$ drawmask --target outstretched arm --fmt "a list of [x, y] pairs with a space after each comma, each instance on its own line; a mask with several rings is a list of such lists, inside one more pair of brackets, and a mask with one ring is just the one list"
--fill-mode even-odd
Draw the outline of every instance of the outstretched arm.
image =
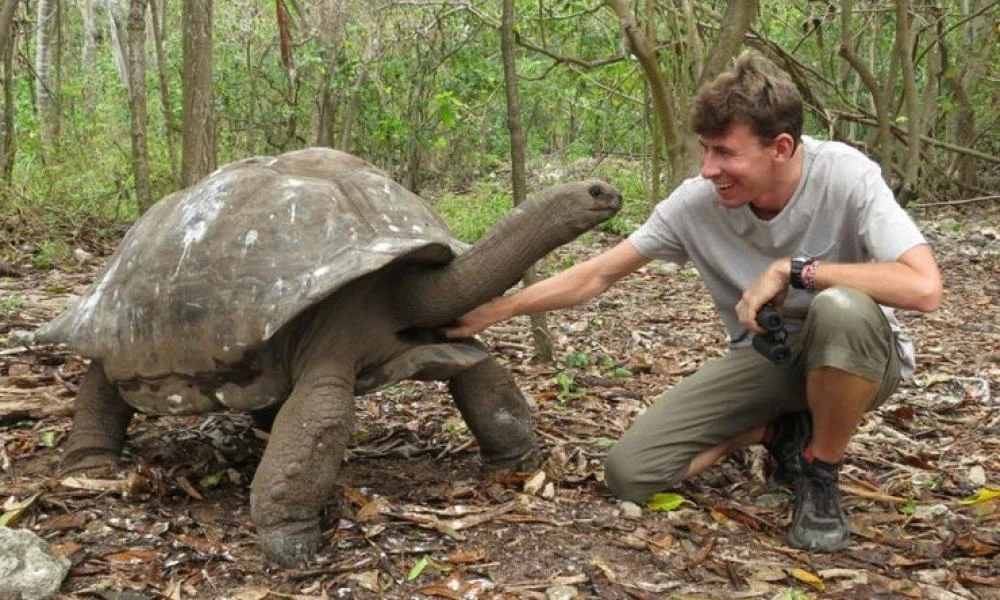
[[[885, 306], [929, 312], [937, 310], [941, 303], [942, 286], [940, 272], [929, 246], [921, 243], [905, 252], [894, 261], [862, 263], [837, 263], [821, 261], [816, 272], [814, 288], [818, 290], [836, 286], [852, 287], [868, 294], [877, 302]], [[789, 284], [790, 270], [790, 258], [776, 260], [750, 289], [746, 290], [736, 309], [742, 323], [754, 331], [759, 329], [755, 322], [755, 314], [763, 304], [776, 298], [782, 300]]]
[[454, 325], [443, 330], [446, 336], [452, 338], [462, 338], [471, 336], [498, 322], [506, 320], [517, 315], [535, 313], [574, 306], [601, 294], [617, 281], [651, 260], [637, 251], [630, 241], [624, 240], [611, 249], [544, 280], [538, 282], [512, 295], [498, 297], [481, 305], [459, 318]]

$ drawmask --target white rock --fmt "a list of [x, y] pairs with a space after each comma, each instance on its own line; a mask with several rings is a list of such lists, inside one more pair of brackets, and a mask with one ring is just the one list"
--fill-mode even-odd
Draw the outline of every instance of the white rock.
[[636, 504], [630, 501], [622, 501], [620, 507], [624, 518], [636, 520], [642, 518], [642, 508]]
[[969, 469], [968, 476], [968, 480], [971, 485], [978, 487], [984, 486], [986, 484], [987, 480], [985, 469], [980, 465], [974, 465]]
[[64, 557], [54, 556], [47, 542], [30, 531], [0, 527], [0, 598], [14, 597], [23, 600], [42, 600], [57, 593], [70, 567], [70, 561]]
[[579, 597], [579, 592], [575, 587], [568, 585], [559, 585], [546, 589], [545, 596], [546, 600], [574, 600]]

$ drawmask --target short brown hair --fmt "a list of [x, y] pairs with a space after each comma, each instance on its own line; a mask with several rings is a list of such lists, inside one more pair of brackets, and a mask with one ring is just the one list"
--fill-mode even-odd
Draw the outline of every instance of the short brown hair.
[[756, 52], [747, 51], [737, 58], [733, 66], [702, 86], [696, 95], [692, 115], [692, 128], [696, 134], [713, 137], [723, 135], [735, 123], [747, 124], [763, 144], [767, 145], [781, 133], [789, 133], [798, 144], [802, 132], [803, 124], [803, 108], [801, 96], [788, 75], [765, 57]]

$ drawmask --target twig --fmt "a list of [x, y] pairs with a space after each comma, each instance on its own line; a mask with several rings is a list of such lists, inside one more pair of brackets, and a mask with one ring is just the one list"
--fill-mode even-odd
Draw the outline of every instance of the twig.
[[937, 202], [919, 203], [911, 203], [910, 206], [915, 207], [951, 206], [993, 200], [1000, 200], [1000, 195], [989, 195], [983, 196], [957, 200]]

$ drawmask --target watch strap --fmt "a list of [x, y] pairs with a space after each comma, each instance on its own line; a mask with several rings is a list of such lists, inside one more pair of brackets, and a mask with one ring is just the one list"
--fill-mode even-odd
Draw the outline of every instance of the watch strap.
[[803, 282], [802, 275], [805, 268], [814, 261], [814, 259], [800, 256], [791, 258], [791, 265], [789, 282], [792, 287], [796, 289], [805, 289], [806, 287], [805, 283]]

